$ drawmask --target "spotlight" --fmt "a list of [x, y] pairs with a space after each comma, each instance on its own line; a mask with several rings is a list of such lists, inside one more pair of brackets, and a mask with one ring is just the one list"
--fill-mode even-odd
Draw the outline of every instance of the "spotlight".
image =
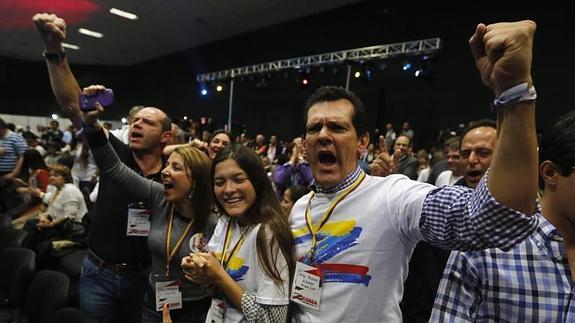
[[415, 71], [415, 76], [418, 77], [423, 76], [424, 72], [422, 69], [418, 69], [420, 70]]
[[412, 64], [408, 62], [405, 62], [403, 65], [402, 69], [405, 71], [409, 70], [412, 66]]
[[303, 84], [301, 85], [308, 85], [309, 81], [307, 78], [303, 78], [301, 83]]
[[354, 75], [355, 78], [359, 78], [361, 76], [361, 72], [357, 71], [356, 71]]
[[124, 117], [122, 118], [121, 119], [122, 124], [127, 124], [127, 120], [128, 122], [127, 118]]
[[51, 115], [51, 118], [55, 120], [58, 120], [58, 115], [54, 113], [54, 114]]
[[310, 81], [310, 74], [305, 71], [300, 70], [299, 72], [298, 81], [300, 88], [305, 88], [309, 85]]
[[219, 83], [216, 87], [216, 91], [219, 92], [223, 91], [223, 86], [220, 84]]
[[206, 96], [208, 93], [209, 92], [205, 89], [202, 89], [200, 93], [201, 93], [202, 96]]

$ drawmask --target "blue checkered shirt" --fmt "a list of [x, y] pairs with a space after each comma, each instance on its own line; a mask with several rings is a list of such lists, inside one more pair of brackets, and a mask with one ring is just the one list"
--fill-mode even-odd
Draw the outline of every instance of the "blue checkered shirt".
[[505, 252], [494, 248], [476, 252], [452, 252], [442, 278], [434, 306], [430, 322], [462, 322], [466, 321], [487, 322], [575, 322], [575, 305], [572, 301], [574, 284], [572, 282], [564, 243], [556, 228], [541, 216], [537, 230], [524, 241], [509, 251]]

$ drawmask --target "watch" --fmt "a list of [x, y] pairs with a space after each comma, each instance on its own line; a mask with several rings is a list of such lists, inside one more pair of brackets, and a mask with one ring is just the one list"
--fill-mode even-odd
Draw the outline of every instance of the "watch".
[[66, 52], [64, 51], [59, 51], [55, 53], [53, 52], [48, 52], [44, 51], [42, 54], [42, 56], [44, 56], [46, 60], [53, 62], [59, 62], [63, 60], [66, 56]]

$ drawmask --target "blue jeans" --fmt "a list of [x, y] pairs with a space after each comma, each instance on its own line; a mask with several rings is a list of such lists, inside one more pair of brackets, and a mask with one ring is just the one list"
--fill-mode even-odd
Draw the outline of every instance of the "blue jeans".
[[104, 268], [99, 267], [92, 261], [88, 258], [85, 258], [82, 266], [79, 284], [80, 307], [83, 311], [97, 319], [100, 322], [127, 322], [140, 323], [142, 316], [142, 307], [147, 281], [148, 270], [144, 270], [127, 273], [119, 274]]
[[[188, 302], [183, 302], [181, 309], [173, 310], [169, 312], [173, 323], [204, 323], [211, 303], [211, 297], [207, 297], [198, 301]], [[155, 293], [151, 286], [148, 283], [143, 309], [142, 323], [157, 323], [162, 322], [162, 311], [155, 311]]]

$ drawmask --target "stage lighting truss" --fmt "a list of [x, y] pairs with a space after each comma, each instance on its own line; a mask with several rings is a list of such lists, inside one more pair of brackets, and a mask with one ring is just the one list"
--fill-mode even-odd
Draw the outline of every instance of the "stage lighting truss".
[[225, 80], [248, 75], [279, 71], [287, 69], [301, 69], [306, 67], [353, 62], [377, 60], [381, 60], [404, 55], [406, 56], [425, 55], [434, 53], [440, 51], [441, 43], [440, 37], [427, 39], [382, 45], [353, 49], [302, 57], [286, 59], [225, 70], [197, 75], [195, 79], [199, 82], [205, 82]]

